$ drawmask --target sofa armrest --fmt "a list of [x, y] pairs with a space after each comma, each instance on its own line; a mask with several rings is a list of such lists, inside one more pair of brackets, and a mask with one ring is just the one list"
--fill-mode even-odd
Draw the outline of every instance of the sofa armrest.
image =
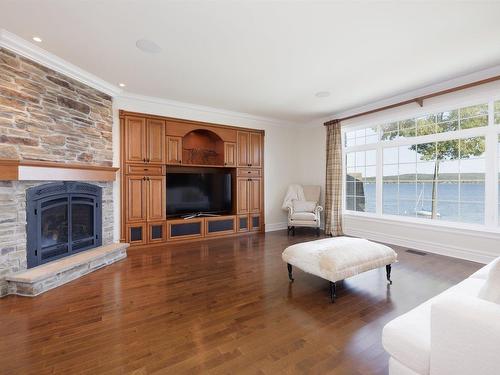
[[314, 213], [317, 215], [319, 215], [322, 210], [323, 212], [323, 207], [319, 205], [318, 204], [315, 208]]
[[448, 295], [438, 299], [431, 305], [431, 352], [430, 375], [446, 375], [450, 374], [457, 375], [476, 374], [489, 375], [499, 374], [500, 364], [500, 305], [477, 298], [465, 295]]

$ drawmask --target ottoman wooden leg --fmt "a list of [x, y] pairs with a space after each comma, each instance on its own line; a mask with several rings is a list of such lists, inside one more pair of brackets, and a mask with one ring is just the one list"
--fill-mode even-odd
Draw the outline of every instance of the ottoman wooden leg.
[[391, 274], [391, 264], [387, 265], [386, 266], [386, 271], [387, 281], [388, 281], [390, 285], [392, 285]]
[[294, 280], [292, 274], [292, 265], [287, 263], [288, 274], [290, 282], [293, 282]]
[[331, 282], [331, 281], [329, 282], [330, 288], [330, 292], [331, 302], [333, 303], [335, 302], [336, 294], [336, 286], [335, 282]]

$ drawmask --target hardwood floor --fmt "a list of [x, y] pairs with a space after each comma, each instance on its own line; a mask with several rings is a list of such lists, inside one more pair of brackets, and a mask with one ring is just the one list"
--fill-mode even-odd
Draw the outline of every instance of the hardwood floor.
[[298, 231], [294, 239], [282, 231], [237, 238], [231, 238], [129, 251], [129, 258], [35, 298], [10, 296], [0, 300], [0, 374], [146, 374], [221, 373], [244, 374], [310, 373], [355, 374], [387, 374], [387, 357], [381, 345], [381, 330], [385, 323], [465, 278], [479, 268], [480, 264], [429, 254], [423, 256], [409, 253], [402, 248], [396, 248], [400, 260], [392, 269], [393, 286], [387, 286], [383, 267], [349, 279], [339, 285], [336, 304], [330, 304], [327, 281], [294, 269], [295, 283], [289, 283], [285, 264], [281, 261], [281, 252], [289, 244], [317, 238], [305, 231]]

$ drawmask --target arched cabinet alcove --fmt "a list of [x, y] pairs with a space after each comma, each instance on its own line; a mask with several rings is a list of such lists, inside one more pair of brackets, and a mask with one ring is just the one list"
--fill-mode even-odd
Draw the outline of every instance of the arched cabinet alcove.
[[197, 129], [187, 133], [182, 139], [182, 156], [183, 164], [200, 165], [220, 166], [224, 165], [224, 142], [216, 133], [205, 129]]

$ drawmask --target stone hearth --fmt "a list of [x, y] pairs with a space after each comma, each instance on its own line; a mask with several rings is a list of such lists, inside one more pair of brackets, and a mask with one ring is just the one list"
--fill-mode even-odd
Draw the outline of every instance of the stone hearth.
[[36, 267], [22, 272], [7, 276], [8, 288], [9, 294], [14, 294], [32, 297], [69, 282], [103, 267], [125, 258], [127, 255], [126, 250], [130, 244], [122, 243], [117, 243], [99, 247]]

